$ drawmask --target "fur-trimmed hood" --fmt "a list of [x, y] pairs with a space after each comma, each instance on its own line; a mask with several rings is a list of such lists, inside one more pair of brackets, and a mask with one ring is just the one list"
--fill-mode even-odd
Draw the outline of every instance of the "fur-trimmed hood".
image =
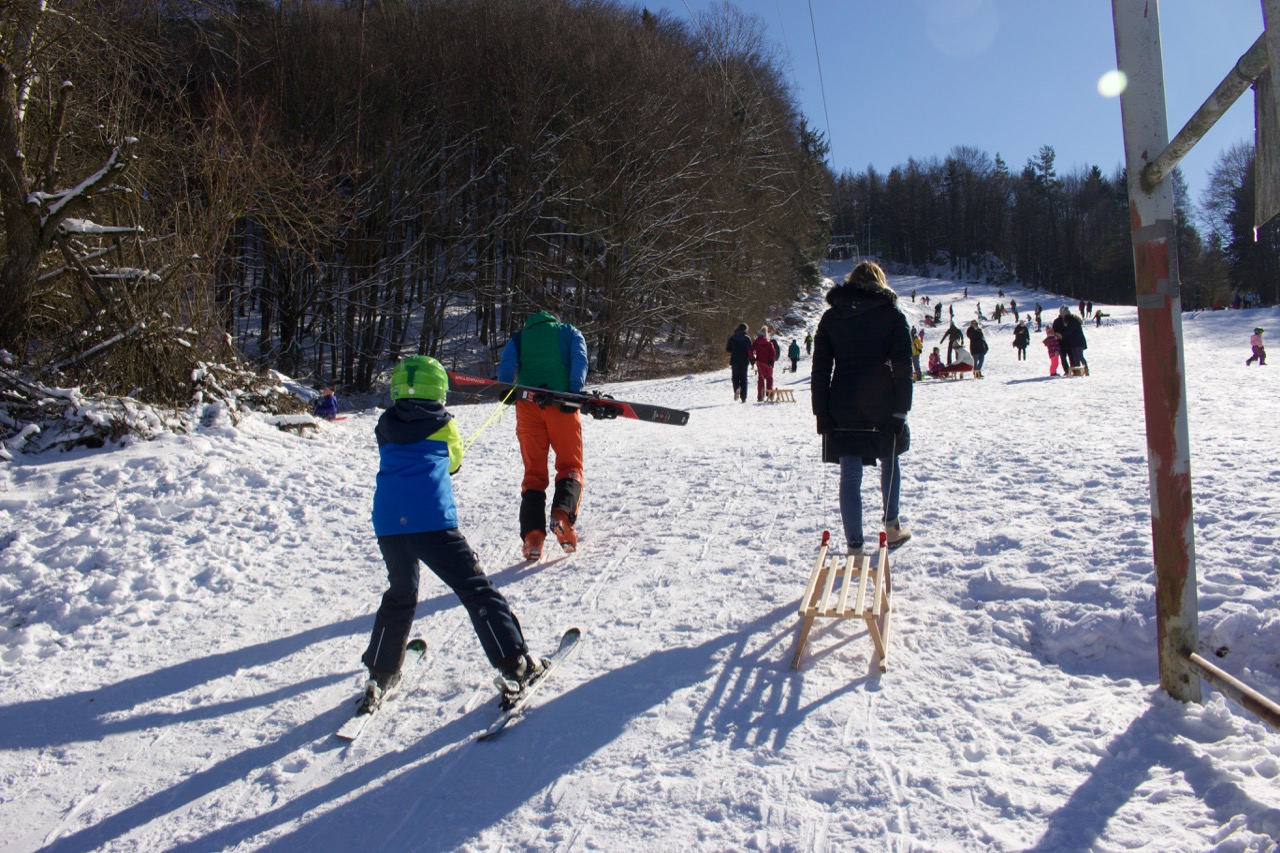
[[829, 305], [843, 314], [855, 315], [885, 304], [896, 307], [898, 299], [897, 293], [887, 286], [859, 283], [844, 283], [831, 288], [826, 295], [826, 300]]

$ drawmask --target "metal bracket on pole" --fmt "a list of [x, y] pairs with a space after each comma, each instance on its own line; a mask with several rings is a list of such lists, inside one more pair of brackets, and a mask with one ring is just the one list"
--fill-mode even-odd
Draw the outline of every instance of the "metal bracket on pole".
[[1151, 193], [1177, 164], [1268, 67], [1268, 51], [1265, 35], [1259, 37], [1175, 137], [1141, 172], [1142, 188]]

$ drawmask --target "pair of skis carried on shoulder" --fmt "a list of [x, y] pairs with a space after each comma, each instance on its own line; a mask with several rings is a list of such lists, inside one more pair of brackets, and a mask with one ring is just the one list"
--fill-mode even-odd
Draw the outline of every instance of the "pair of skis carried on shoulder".
[[[571, 628], [562, 635], [555, 653], [542, 659], [543, 669], [540, 675], [526, 686], [511, 705], [502, 709], [496, 719], [484, 730], [477, 735], [477, 740], [487, 740], [496, 736], [519, 718], [527, 708], [530, 701], [543, 687], [558, 667], [577, 652], [582, 633], [579, 628]], [[406, 662], [402, 669], [401, 680], [396, 686], [384, 693], [376, 704], [361, 703], [361, 707], [337, 730], [336, 735], [341, 740], [354, 741], [359, 737], [371, 719], [380, 713], [388, 706], [388, 702], [409, 685], [410, 681], [420, 670], [427, 651], [425, 640], [415, 639], [408, 644]]]
[[690, 414], [686, 411], [644, 403], [621, 400], [597, 393], [572, 393], [512, 384], [449, 371], [449, 391], [506, 402], [513, 404], [520, 401], [531, 402], [543, 408], [553, 405], [580, 412], [596, 419], [607, 420], [621, 417], [646, 422], [676, 425], [686, 425]]

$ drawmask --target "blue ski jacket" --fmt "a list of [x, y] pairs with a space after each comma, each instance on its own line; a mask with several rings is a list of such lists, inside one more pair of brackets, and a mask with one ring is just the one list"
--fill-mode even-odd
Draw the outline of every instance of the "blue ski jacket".
[[440, 402], [414, 399], [397, 400], [380, 418], [374, 433], [379, 447], [380, 463], [373, 500], [372, 521], [378, 537], [453, 529], [458, 527], [456, 506], [450, 478], [460, 467], [463, 455], [461, 439], [456, 422]]

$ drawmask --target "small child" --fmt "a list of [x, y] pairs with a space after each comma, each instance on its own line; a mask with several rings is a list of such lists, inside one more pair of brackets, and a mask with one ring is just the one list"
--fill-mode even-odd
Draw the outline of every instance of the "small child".
[[928, 359], [927, 369], [929, 374], [937, 378], [943, 376], [945, 372], [945, 368], [940, 355], [939, 347], [934, 347]]
[[1260, 366], [1265, 365], [1265, 361], [1266, 355], [1262, 340], [1263, 328], [1254, 328], [1254, 332], [1250, 338], [1250, 342], [1252, 349], [1252, 354], [1245, 362], [1246, 366], [1251, 364], [1256, 358]]
[[501, 685], [504, 707], [541, 672], [541, 665], [530, 654], [520, 625], [503, 594], [490, 581], [459, 528], [451, 479], [463, 462], [462, 442], [456, 422], [444, 406], [449, 381], [444, 367], [432, 357], [415, 355], [405, 358], [394, 367], [391, 388], [392, 406], [382, 414], [375, 429], [380, 461], [373, 498], [372, 524], [386, 567], [389, 584], [375, 616], [368, 646], [361, 659], [369, 671], [364, 703], [366, 712], [380, 704], [384, 694], [398, 683], [418, 599], [420, 567], [423, 563], [455, 593], [470, 617], [471, 624], [489, 662], [502, 673]]
[[1050, 367], [1050, 376], [1056, 376], [1058, 372], [1060, 349], [1060, 344], [1057, 336], [1054, 332], [1049, 331], [1043, 341], [1044, 346], [1046, 346], [1048, 352]]
[[332, 422], [336, 417], [338, 412], [338, 404], [334, 390], [331, 388], [327, 387], [322, 389], [321, 396], [316, 400], [314, 412], [316, 416]]

